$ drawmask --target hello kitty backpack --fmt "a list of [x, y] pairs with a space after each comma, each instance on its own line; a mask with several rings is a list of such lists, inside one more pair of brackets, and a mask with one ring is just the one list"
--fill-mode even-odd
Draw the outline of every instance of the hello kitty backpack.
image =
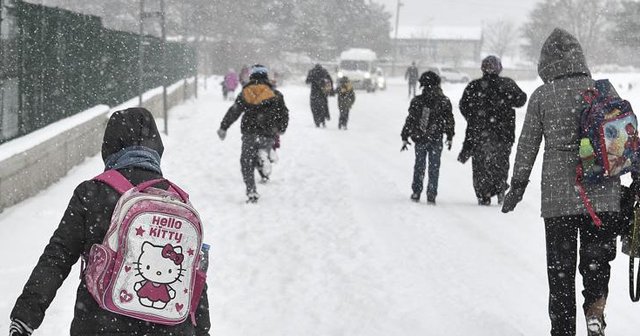
[[[122, 174], [115, 170], [109, 170], [93, 179], [106, 183], [121, 194], [112, 216], [111, 223], [102, 243], [93, 245], [88, 256], [84, 276], [88, 290], [102, 308], [112, 312], [150, 322], [171, 325], [181, 324], [189, 316], [195, 325], [195, 314], [206, 279], [206, 273], [200, 269], [200, 248], [202, 244], [202, 228], [198, 213], [190, 204], [187, 193], [166, 179], [151, 180], [134, 187]], [[170, 186], [168, 190], [153, 188], [159, 183], [166, 183]]]

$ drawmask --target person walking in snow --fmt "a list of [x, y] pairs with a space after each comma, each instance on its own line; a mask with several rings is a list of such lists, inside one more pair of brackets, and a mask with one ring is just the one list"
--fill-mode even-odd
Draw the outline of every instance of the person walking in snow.
[[437, 195], [441, 153], [443, 148], [443, 134], [446, 135], [445, 144], [450, 151], [454, 134], [454, 121], [451, 102], [444, 94], [440, 86], [441, 79], [437, 74], [431, 71], [427, 71], [420, 76], [419, 83], [423, 90], [421, 94], [413, 98], [410, 104], [409, 113], [401, 133], [403, 143], [402, 150], [406, 150], [410, 144], [409, 137], [415, 142], [415, 160], [413, 176], [411, 201], [419, 202], [423, 187], [427, 156], [429, 162], [427, 192], [427, 203], [435, 204]]
[[[47, 309], [54, 299], [58, 290], [79, 258], [86, 258], [94, 244], [101, 244], [110, 225], [112, 215], [120, 195], [115, 189], [103, 182], [95, 180], [89, 180], [81, 183], [76, 187], [57, 229], [53, 234], [31, 274], [15, 304], [11, 313], [10, 336], [28, 336], [42, 324]], [[102, 157], [105, 163], [105, 170], [116, 169], [134, 185], [162, 177], [160, 162], [164, 149], [162, 141], [152, 114], [144, 108], [132, 108], [113, 113], [107, 124], [102, 145]], [[153, 323], [113, 313], [101, 308], [88, 291], [85, 277], [81, 276], [74, 307], [74, 314], [70, 329], [70, 336], [101, 335], [209, 335], [210, 325], [206, 287], [196, 311], [196, 325], [189, 320], [174, 326]]]
[[247, 65], [243, 65], [241, 69], [239, 74], [239, 78], [241, 86], [245, 86], [249, 81], [250, 73], [251, 70], [250, 69]]
[[337, 100], [340, 113], [339, 120], [338, 128], [346, 130], [349, 117], [350, 110], [353, 105], [355, 101], [355, 93], [353, 89], [352, 84], [348, 77], [344, 76], [346, 77], [341, 77], [338, 81], [338, 86], [337, 90], [338, 98]]
[[234, 93], [239, 83], [239, 78], [234, 69], [229, 69], [229, 70], [225, 76], [223, 82], [222, 81], [223, 97], [226, 101], [227, 100], [229, 92]]
[[483, 73], [482, 77], [469, 83], [465, 89], [459, 104], [461, 112], [467, 122], [467, 126], [464, 143], [458, 160], [464, 163], [472, 156], [473, 185], [479, 205], [490, 205], [492, 196], [498, 196], [498, 203], [501, 204], [508, 186], [509, 160], [515, 137], [515, 112], [514, 108], [521, 107], [526, 103], [527, 96], [512, 79], [499, 76], [502, 66], [500, 59], [494, 56], [488, 56], [482, 62], [481, 69]]
[[268, 71], [266, 67], [258, 64], [252, 67], [249, 83], [245, 85], [233, 104], [228, 110], [221, 122], [220, 127], [217, 133], [221, 140], [225, 139], [228, 128], [241, 116], [242, 145], [240, 162], [243, 179], [246, 186], [246, 191], [248, 202], [253, 203], [257, 202], [259, 195], [256, 188], [255, 177], [255, 169], [257, 169], [265, 182], [269, 179], [271, 168], [269, 157], [269, 153], [273, 147], [277, 136], [284, 133], [287, 127], [289, 118], [288, 111], [282, 94], [273, 88], [268, 76]]
[[413, 61], [411, 65], [407, 69], [405, 73], [405, 78], [408, 82], [409, 93], [409, 97], [415, 97], [416, 95], [416, 89], [419, 73], [415, 61]]
[[593, 207], [602, 221], [602, 227], [596, 228], [576, 189], [576, 168], [579, 162], [578, 156], [581, 103], [575, 96], [596, 85], [587, 66], [582, 48], [577, 39], [565, 30], [555, 29], [543, 44], [538, 64], [538, 73], [545, 84], [536, 89], [531, 97], [518, 143], [511, 185], [503, 203], [502, 212], [511, 212], [522, 199], [543, 138], [545, 142], [542, 167], [541, 213], [545, 224], [547, 268], [549, 287], [549, 314], [551, 321], [551, 336], [576, 335], [576, 308], [575, 277], [576, 265], [582, 277], [584, 302], [582, 306], [590, 336], [604, 335], [604, 311], [609, 290], [610, 262], [616, 257], [616, 220], [620, 207], [620, 178], [611, 178], [592, 185], [585, 185]]
[[309, 71], [305, 82], [311, 85], [310, 102], [311, 110], [316, 127], [326, 127], [326, 121], [330, 120], [330, 116], [328, 102], [328, 96], [333, 94], [333, 82], [328, 71], [319, 64], [317, 64]]

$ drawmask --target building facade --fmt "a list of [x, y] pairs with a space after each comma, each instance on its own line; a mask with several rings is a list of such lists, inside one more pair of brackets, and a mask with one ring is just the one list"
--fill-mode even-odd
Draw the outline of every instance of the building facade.
[[397, 34], [397, 40], [395, 32], [391, 32], [394, 43], [394, 54], [397, 64], [409, 64], [413, 61], [419, 64], [425, 65], [430, 64], [438, 64], [459, 67], [463, 67], [472, 65], [476, 65], [480, 62], [483, 39], [482, 27], [441, 27], [421, 26], [417, 27], [409, 26], [399, 27]]

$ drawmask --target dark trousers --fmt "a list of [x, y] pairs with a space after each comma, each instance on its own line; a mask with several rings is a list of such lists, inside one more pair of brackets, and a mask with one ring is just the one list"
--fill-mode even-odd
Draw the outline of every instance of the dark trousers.
[[254, 170], [262, 164], [258, 156], [258, 151], [262, 149], [268, 151], [273, 147], [275, 139], [276, 138], [267, 136], [251, 134], [246, 134], [242, 136], [242, 145], [240, 162], [241, 164], [241, 170], [247, 193], [256, 192], [255, 174]]
[[312, 93], [310, 99], [310, 105], [314, 121], [316, 127], [324, 126], [326, 120], [330, 120], [330, 117], [328, 103], [328, 97], [320, 93]]
[[412, 96], [415, 97], [416, 95], [416, 88], [417, 84], [416, 81], [409, 81], [408, 84], [409, 92], [409, 96], [412, 97]]
[[428, 174], [427, 195], [433, 197], [437, 196], [439, 173], [442, 149], [443, 149], [442, 140], [438, 140], [425, 143], [415, 143], [415, 160], [412, 187], [413, 193], [420, 195], [423, 189], [423, 182], [425, 175], [426, 165], [426, 161], [428, 157]]
[[594, 225], [589, 215], [568, 216], [545, 218], [547, 265], [549, 288], [549, 314], [551, 321], [551, 336], [575, 336], [576, 330], [576, 320], [575, 275], [578, 253], [579, 257], [578, 269], [582, 277], [584, 290], [582, 292], [584, 299], [583, 309], [585, 313], [597, 300], [602, 299], [606, 300], [610, 275], [610, 262], [616, 257], [616, 237], [615, 220], [618, 213], [599, 213], [604, 225], [599, 229]]
[[508, 186], [509, 159], [512, 147], [512, 143], [491, 142], [478, 145], [475, 146], [472, 159], [473, 183], [477, 199], [486, 199], [506, 190]]
[[340, 107], [339, 109], [340, 111], [339, 122], [338, 126], [341, 127], [345, 127], [346, 129], [348, 121], [350, 109], [347, 107]]

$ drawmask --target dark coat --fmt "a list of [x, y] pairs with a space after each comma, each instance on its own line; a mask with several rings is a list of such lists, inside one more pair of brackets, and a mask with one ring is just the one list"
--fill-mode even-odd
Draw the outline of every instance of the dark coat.
[[348, 82], [341, 83], [337, 90], [338, 98], [337, 96], [338, 106], [340, 111], [346, 111], [350, 110], [356, 99], [354, 90], [350, 81], [346, 81]]
[[[83, 182], [76, 187], [63, 217], [31, 274], [11, 313], [11, 318], [17, 318], [33, 328], [39, 328], [44, 318], [46, 310], [53, 300], [57, 291], [79, 258], [88, 256], [92, 245], [101, 243], [109, 227], [112, 214], [120, 195], [109, 186], [101, 182], [91, 180]], [[87, 289], [83, 277], [78, 288], [70, 335], [207, 335], [210, 327], [206, 287], [196, 313], [197, 327], [193, 326], [190, 320], [173, 327], [149, 323], [109, 312], [100, 308]], [[129, 109], [126, 113], [116, 112], [110, 119], [105, 132], [102, 149], [102, 155], [104, 159], [124, 148], [135, 145], [148, 147], [162, 154], [164, 148], [151, 113], [143, 109]], [[145, 181], [161, 177], [158, 173], [138, 168], [127, 168], [119, 170], [134, 186]]]
[[452, 106], [449, 98], [444, 95], [440, 87], [429, 89], [424, 89], [422, 94], [413, 98], [410, 104], [409, 113], [401, 133], [402, 139], [406, 141], [410, 138], [417, 143], [424, 143], [434, 141], [442, 141], [442, 135], [446, 134], [447, 140], [452, 140], [454, 133], [454, 120], [452, 112]]
[[330, 95], [333, 90], [333, 82], [327, 70], [317, 64], [315, 67], [310, 70], [306, 79], [306, 83], [311, 85], [310, 100], [310, 105], [315, 125], [318, 126], [330, 118], [330, 115], [328, 103], [328, 95]]
[[311, 96], [322, 96], [327, 97], [331, 91], [327, 91], [323, 90], [323, 86], [330, 82], [331, 88], [333, 88], [333, 82], [329, 73], [326, 69], [321, 66], [317, 65], [309, 71], [305, 83], [311, 85]]
[[225, 115], [221, 123], [220, 128], [226, 131], [242, 114], [241, 127], [241, 134], [249, 134], [262, 135], [272, 137], [285, 132], [287, 128], [289, 119], [288, 110], [285, 104], [283, 96], [280, 92], [274, 89], [268, 80], [253, 80], [244, 86], [241, 93]]
[[465, 141], [465, 146], [481, 144], [489, 142], [513, 143], [515, 139], [515, 112], [514, 108], [523, 106], [526, 102], [527, 96], [512, 79], [495, 75], [485, 75], [481, 78], [470, 82], [464, 91], [459, 104], [461, 112], [467, 122], [467, 135]]
[[408, 67], [405, 73], [405, 79], [409, 81], [411, 83], [415, 83], [418, 81], [419, 73], [418, 69], [415, 65], [411, 65], [413, 66]]

